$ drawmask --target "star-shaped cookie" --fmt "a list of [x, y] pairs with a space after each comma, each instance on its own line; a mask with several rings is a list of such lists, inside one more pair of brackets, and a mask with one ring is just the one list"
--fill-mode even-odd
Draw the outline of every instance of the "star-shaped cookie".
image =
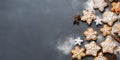
[[101, 20], [103, 20], [98, 17], [96, 17], [96, 21], [95, 19], [96, 25], [101, 25], [102, 24]]
[[120, 12], [120, 2], [113, 2], [112, 5], [111, 11], [116, 12], [114, 13], [119, 14]]
[[115, 24], [113, 28], [113, 32], [118, 34], [120, 37], [120, 23], [116, 23], [118, 24]]
[[94, 4], [94, 8], [98, 8], [100, 11], [104, 11], [104, 8], [109, 5], [103, 0], [93, 0]]
[[112, 29], [113, 28], [106, 25], [104, 25], [104, 27], [99, 30], [101, 31], [103, 36], [106, 36], [110, 34]]
[[75, 50], [74, 48], [71, 52], [73, 53], [72, 57], [73, 59], [76, 58], [79, 60], [81, 60], [81, 58], [86, 56], [86, 54], [84, 52], [85, 49], [83, 48], [79, 48], [79, 46], [75, 46]]
[[96, 16], [92, 11], [86, 10], [83, 11], [83, 16], [81, 18], [82, 21], [86, 21], [89, 25], [93, 22], [92, 21], [96, 19]]
[[79, 37], [75, 39], [75, 45], [78, 45], [76, 44], [80, 45], [82, 45], [80, 44], [84, 41], [79, 38], [81, 37]]
[[115, 13], [111, 12], [104, 12], [103, 17], [103, 18], [102, 22], [106, 23], [111, 26], [113, 25], [113, 24], [117, 19], [117, 15]]
[[101, 49], [98, 45], [95, 45], [97, 44], [93, 41], [91, 42], [90, 43], [85, 45], [86, 52], [86, 56], [87, 55], [97, 56], [97, 52]]
[[115, 43], [112, 41], [112, 37], [111, 36], [107, 36], [105, 41], [99, 44], [102, 46], [102, 52], [105, 53], [111, 53], [112, 54], [113, 53], [116, 46], [117, 46], [116, 43]]
[[87, 41], [92, 40], [96, 40], [97, 38], [98, 32], [96, 30], [95, 32], [93, 28], [88, 28], [87, 31], [84, 31], [84, 36], [85, 36]]
[[102, 52], [100, 52], [97, 57], [94, 58], [94, 60], [108, 60], [107, 57], [104, 57]]

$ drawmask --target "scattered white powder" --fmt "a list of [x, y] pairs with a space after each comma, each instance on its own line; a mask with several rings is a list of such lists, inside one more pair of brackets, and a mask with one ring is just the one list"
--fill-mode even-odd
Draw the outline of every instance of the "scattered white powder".
[[68, 55], [72, 49], [74, 45], [74, 39], [70, 37], [68, 38], [63, 42], [58, 42], [58, 44], [57, 49], [61, 52], [66, 55]]

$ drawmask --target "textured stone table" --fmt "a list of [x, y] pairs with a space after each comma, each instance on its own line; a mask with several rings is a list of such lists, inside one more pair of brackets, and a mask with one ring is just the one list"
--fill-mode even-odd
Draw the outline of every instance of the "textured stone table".
[[[0, 60], [71, 60], [71, 54], [65, 54], [58, 50], [57, 47], [57, 46], [59, 42], [60, 41], [64, 43], [65, 39], [68, 37], [72, 36], [74, 37], [79, 36], [83, 39], [85, 40], [84, 36], [83, 38], [83, 33], [88, 27], [92, 27], [100, 33], [99, 29], [100, 29], [101, 26], [96, 26], [95, 23], [91, 23], [93, 24], [90, 26], [83, 22], [82, 23], [81, 21], [79, 26], [75, 26], [73, 25], [73, 21], [74, 15], [80, 13], [81, 16], [83, 14], [81, 13], [85, 6], [83, 5], [86, 0], [0, 0]], [[90, 57], [86, 57], [88, 58], [83, 58], [83, 60], [91, 60], [94, 58]], [[96, 11], [96, 14], [102, 14], [98, 11]], [[85, 42], [84, 40], [84, 42], [83, 45]], [[120, 59], [119, 57], [118, 60]]]

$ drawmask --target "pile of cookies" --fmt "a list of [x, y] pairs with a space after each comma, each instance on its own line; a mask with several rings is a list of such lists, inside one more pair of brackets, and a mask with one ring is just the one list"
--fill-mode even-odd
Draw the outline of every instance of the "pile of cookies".
[[79, 25], [79, 21], [83, 21], [87, 23], [90, 26], [94, 20], [96, 23], [96, 25], [100, 25], [103, 24], [103, 26], [104, 27], [100, 28], [100, 31], [103, 37], [105, 37], [105, 40], [98, 45], [96, 42], [98, 35], [98, 31], [94, 30], [96, 29], [90, 28], [89, 28], [85, 31], [84, 31], [83, 35], [84, 35], [87, 42], [87, 45], [86, 43], [82, 49], [80, 46], [83, 41], [84, 40], [82, 40], [79, 38], [75, 39], [75, 45], [71, 52], [72, 53], [72, 57], [73, 59], [75, 58], [79, 60], [82, 60], [82, 57], [91, 56], [95, 57], [94, 58], [94, 60], [108, 60], [108, 58], [103, 55], [106, 54], [106, 53], [111, 55], [115, 53], [116, 53], [120, 54], [120, 48], [119, 44], [116, 44], [116, 42], [120, 43], [120, 24], [119, 20], [120, 10], [120, 2], [114, 2], [114, 0], [108, 0], [111, 2], [112, 6], [111, 10], [109, 11], [105, 11], [105, 7], [106, 8], [108, 7], [108, 3], [103, 0], [92, 0], [94, 4], [94, 7], [93, 7], [96, 11], [96, 9], [100, 11], [102, 14], [103, 12], [103, 17], [101, 20], [93, 11], [89, 10], [83, 10], [83, 16], [81, 17], [76, 15], [74, 19], [74, 24], [75, 24]]

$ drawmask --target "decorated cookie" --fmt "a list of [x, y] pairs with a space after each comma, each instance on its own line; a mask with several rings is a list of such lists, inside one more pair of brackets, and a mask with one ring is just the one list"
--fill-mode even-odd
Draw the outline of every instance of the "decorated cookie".
[[85, 36], [87, 41], [92, 40], [96, 40], [97, 38], [98, 32], [96, 30], [95, 32], [93, 28], [88, 28], [87, 31], [84, 31], [84, 36]]
[[94, 58], [94, 60], [108, 60], [107, 57], [104, 57], [102, 52], [100, 52], [97, 57]]
[[73, 59], [76, 58], [79, 60], [81, 60], [81, 58], [86, 56], [86, 54], [84, 52], [85, 49], [83, 48], [79, 48], [79, 46], [75, 46], [75, 50], [74, 48], [71, 52], [73, 53], [72, 57]]
[[101, 48], [97, 45], [96, 44], [93, 40], [91, 43], [85, 45], [86, 52], [86, 56], [87, 55], [97, 56], [97, 53]]
[[75, 39], [75, 45], [78, 45], [76, 44], [80, 45], [82, 45], [80, 44], [84, 41], [79, 38], [81, 37], [79, 37]]
[[113, 25], [113, 24], [117, 19], [117, 15], [115, 13], [111, 12], [106, 12], [103, 14], [103, 18], [102, 22], [106, 23], [111, 26]]
[[120, 2], [113, 2], [112, 5], [111, 11], [113, 11], [117, 14], [119, 14], [120, 12]]
[[82, 21], [86, 21], [89, 25], [93, 22], [92, 21], [96, 19], [96, 16], [92, 11], [86, 10], [83, 11], [83, 16], [81, 18]]
[[113, 27], [112, 29], [113, 33], [115, 33], [119, 35], [120, 37], [120, 23], [116, 23]]
[[102, 46], [102, 52], [105, 53], [111, 53], [112, 54], [113, 53], [115, 48], [117, 45], [112, 41], [112, 37], [111, 36], [107, 36], [105, 41], [99, 44]]
[[112, 27], [110, 27], [106, 25], [104, 25], [104, 27], [99, 30], [101, 31], [103, 36], [109, 35], [111, 33]]
[[109, 5], [103, 0], [93, 0], [94, 4], [94, 8], [98, 8], [100, 11], [104, 11], [104, 8]]
[[76, 15], [74, 16], [74, 20], [73, 24], [75, 25], [79, 25], [80, 17], [80, 15]]

